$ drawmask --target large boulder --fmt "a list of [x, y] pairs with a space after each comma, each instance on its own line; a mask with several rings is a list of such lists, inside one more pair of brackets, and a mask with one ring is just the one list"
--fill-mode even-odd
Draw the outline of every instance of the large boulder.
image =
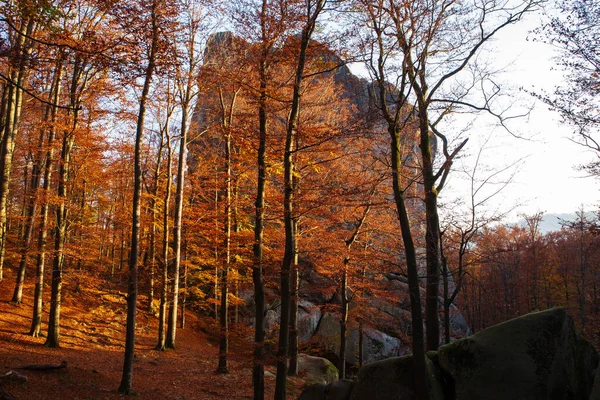
[[352, 391], [354, 383], [353, 380], [343, 379], [327, 384], [316, 384], [306, 387], [301, 393], [298, 400], [348, 400]]
[[598, 370], [597, 369], [594, 384], [589, 400], [600, 400], [600, 374]]
[[311, 356], [304, 354], [299, 354], [298, 359], [298, 376], [302, 377], [307, 383], [318, 384], [316, 383], [327, 384], [336, 381], [339, 377], [338, 369], [328, 360], [324, 358]]
[[453, 382], [456, 400], [565, 400], [588, 399], [592, 391], [596, 369], [598, 365], [598, 355], [593, 347], [578, 335], [573, 322], [564, 309], [559, 308], [526, 315], [489, 328], [472, 336], [441, 347], [438, 352], [438, 362], [443, 373], [449, 375]]
[[[413, 375], [414, 371], [412, 354], [408, 356], [395, 357], [365, 365], [360, 369], [349, 400], [418, 400], [415, 390]], [[428, 378], [431, 386], [431, 400], [444, 400], [442, 388], [440, 384], [441, 380], [438, 376], [437, 370], [433, 362], [427, 359]]]

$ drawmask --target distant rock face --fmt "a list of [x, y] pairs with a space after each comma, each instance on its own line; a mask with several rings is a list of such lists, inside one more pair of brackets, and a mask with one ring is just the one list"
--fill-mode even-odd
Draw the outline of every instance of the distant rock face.
[[[598, 374], [598, 355], [593, 346], [578, 335], [573, 322], [564, 309], [553, 309], [526, 315], [495, 326], [469, 337], [441, 347], [438, 352], [428, 352], [428, 376], [433, 399], [466, 400], [600, 400], [600, 374]], [[360, 369], [350, 395], [336, 400], [408, 400], [415, 399], [413, 379], [412, 355], [384, 360], [366, 365]], [[301, 400], [311, 400], [323, 397], [306, 397]]]
[[[369, 363], [392, 357], [402, 356], [411, 352], [410, 343], [402, 341], [397, 332], [411, 333], [411, 327], [410, 304], [407, 299], [407, 287], [400, 277], [391, 274], [387, 280], [380, 282], [386, 292], [399, 301], [393, 303], [384, 299], [375, 297], [369, 300], [371, 308], [379, 314], [386, 317], [389, 322], [378, 327], [365, 325], [362, 332], [363, 346], [363, 363]], [[331, 305], [338, 304], [340, 296], [335, 292], [335, 283], [311, 271], [303, 277], [300, 287], [300, 298], [298, 314], [298, 323], [299, 339], [301, 343], [315, 345], [332, 353], [339, 354], [340, 344], [340, 328], [339, 315], [322, 309], [332, 309]], [[348, 364], [357, 366], [359, 359], [359, 337], [360, 333], [356, 325], [348, 328], [347, 336], [346, 359]], [[458, 310], [454, 309], [451, 315], [451, 331], [454, 338], [467, 336], [470, 332], [465, 320]]]
[[[250, 74], [243, 68], [249, 68], [248, 57], [252, 57], [252, 44], [230, 32], [217, 32], [208, 39], [200, 76], [207, 79], [200, 92], [193, 118], [199, 132], [205, 132], [196, 137], [190, 145], [189, 157], [190, 175], [206, 157], [223, 156], [223, 139], [219, 129], [207, 129], [212, 126], [217, 126], [221, 118], [221, 100], [228, 104], [232, 98], [232, 88], [218, 80], [227, 75], [243, 76]], [[362, 359], [364, 363], [406, 354], [411, 346], [404, 338], [411, 332], [411, 323], [407, 281], [402, 275], [390, 273], [386, 278], [381, 280], [381, 290], [386, 292], [394, 301], [373, 297], [367, 300], [377, 323], [364, 323], [362, 333], [363, 348]], [[299, 292], [298, 328], [300, 345], [319, 346], [333, 354], [339, 354], [340, 344], [339, 306], [340, 302], [339, 283], [313, 271], [304, 271]], [[326, 45], [315, 41], [311, 43], [313, 55], [324, 61], [331, 70], [322, 74], [318, 79], [326, 78], [335, 82], [336, 93], [352, 113], [362, 120], [366, 129], [387, 134], [377, 110], [372, 83], [353, 74], [338, 55]], [[280, 304], [277, 293], [267, 287], [267, 305], [265, 323], [267, 331], [273, 331], [278, 326], [280, 318]], [[356, 325], [350, 325], [347, 334], [346, 360], [350, 364], [357, 365], [360, 357], [359, 350], [360, 333]], [[412, 142], [414, 146], [403, 146], [403, 165], [416, 165], [409, 160], [418, 154], [418, 142], [411, 129], [403, 133], [406, 144]], [[247, 304], [245, 319], [248, 324], [252, 323], [254, 298], [251, 291], [240, 294]], [[287, 110], [282, 110], [278, 119], [274, 117], [269, 129], [274, 133], [282, 129], [281, 121], [285, 121]], [[466, 324], [454, 324], [453, 337], [463, 337], [469, 332]], [[242, 90], [236, 97], [238, 104], [252, 104], [254, 100]], [[389, 151], [389, 144], [384, 141], [373, 144], [375, 149], [383, 153]], [[223, 86], [222, 94], [211, 86]], [[350, 304], [352, 321], [354, 304]], [[214, 71], [227, 73], [214, 76]], [[390, 97], [395, 91], [390, 84]], [[255, 110], [244, 110], [251, 114]], [[415, 204], [421, 203], [415, 199]]]

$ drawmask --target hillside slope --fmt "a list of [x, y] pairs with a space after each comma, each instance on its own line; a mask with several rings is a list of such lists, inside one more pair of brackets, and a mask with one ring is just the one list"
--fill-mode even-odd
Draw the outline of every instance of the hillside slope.
[[[31, 315], [32, 287], [26, 287], [23, 305], [19, 306], [9, 303], [12, 290], [12, 279], [6, 279], [0, 283], [0, 375], [17, 367], [30, 364], [58, 364], [65, 359], [68, 368], [54, 371], [36, 371], [16, 370], [28, 377], [28, 382], [0, 382], [0, 387], [18, 399], [119, 399], [124, 397], [116, 392], [121, 377], [125, 331], [126, 306], [124, 295], [97, 277], [82, 277], [87, 282], [102, 282], [102, 288], [82, 285], [78, 293], [73, 292], [75, 285], [65, 285], [61, 324], [61, 349], [50, 349], [43, 346], [45, 338], [33, 338], [28, 335]], [[178, 349], [161, 353], [153, 349], [156, 341], [156, 318], [140, 309], [138, 316], [136, 358], [133, 384], [137, 399], [252, 399], [251, 364], [250, 352], [253, 344], [244, 338], [238, 338], [231, 351], [230, 366], [231, 373], [227, 375], [215, 374], [219, 348], [211, 334], [211, 323], [188, 312], [186, 328], [177, 332]], [[275, 378], [266, 376], [267, 397], [272, 397]], [[50, 300], [45, 298], [45, 313]], [[45, 322], [42, 331], [46, 331]]]

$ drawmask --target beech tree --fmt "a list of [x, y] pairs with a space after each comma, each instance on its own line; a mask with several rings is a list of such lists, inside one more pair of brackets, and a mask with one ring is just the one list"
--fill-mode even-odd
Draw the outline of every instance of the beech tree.
[[301, 37], [300, 37], [290, 113], [288, 117], [287, 124], [284, 159], [284, 209], [285, 243], [284, 257], [281, 269], [281, 314], [277, 358], [278, 356], [275, 395], [275, 399], [284, 400], [286, 396], [286, 383], [288, 364], [289, 340], [289, 327], [291, 307], [290, 274], [296, 251], [295, 234], [293, 227], [294, 216], [293, 211], [294, 181], [294, 172], [293, 156], [300, 111], [300, 100], [301, 86], [303, 82], [307, 50], [317, 23], [318, 18], [326, 4], [326, 0], [307, 1], [305, 10]]
[[129, 259], [129, 269], [127, 303], [127, 315], [126, 338], [122, 379], [118, 389], [120, 393], [132, 394], [133, 365], [135, 344], [135, 333], [137, 310], [138, 278], [138, 268], [141, 213], [141, 192], [142, 186], [141, 151], [146, 113], [146, 105], [154, 72], [156, 67], [157, 55], [159, 48], [159, 33], [160, 15], [165, 2], [158, 0], [154, 0], [149, 4], [144, 3], [125, 11], [129, 18], [135, 16], [149, 17], [142, 21], [141, 32], [149, 32], [146, 37], [149, 41], [145, 60], [146, 64], [143, 73], [143, 86], [139, 102], [139, 108], [136, 125], [134, 165], [134, 185], [133, 189], [131, 247]]

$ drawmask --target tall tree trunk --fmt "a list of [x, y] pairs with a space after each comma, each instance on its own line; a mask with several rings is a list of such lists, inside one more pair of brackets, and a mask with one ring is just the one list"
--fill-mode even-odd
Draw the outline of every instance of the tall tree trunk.
[[222, 126], [225, 137], [225, 162], [226, 184], [224, 211], [225, 220], [224, 229], [224, 246], [225, 256], [224, 263], [221, 274], [221, 294], [220, 317], [220, 330], [219, 360], [217, 372], [222, 373], [228, 373], [228, 351], [229, 343], [228, 310], [229, 306], [228, 302], [229, 280], [230, 256], [231, 236], [232, 214], [232, 194], [231, 141], [231, 132], [233, 113], [238, 90], [233, 94], [229, 107], [225, 104], [222, 89], [220, 95], [222, 115]]
[[69, 93], [69, 108], [68, 113], [72, 119], [71, 131], [64, 131], [62, 141], [61, 153], [59, 166], [58, 187], [57, 193], [60, 201], [56, 208], [56, 219], [54, 251], [52, 271], [51, 297], [47, 339], [45, 345], [57, 349], [60, 345], [60, 323], [62, 280], [62, 271], [64, 264], [65, 248], [67, 237], [68, 197], [67, 188], [70, 178], [69, 172], [71, 153], [75, 139], [75, 133], [78, 127], [81, 92], [85, 86], [85, 79], [82, 83], [83, 71], [82, 61], [75, 58], [72, 74]]
[[371, 207], [370, 203], [366, 207], [361, 217], [356, 224], [354, 230], [349, 238], [345, 239], [346, 250], [347, 254], [344, 258], [343, 265], [341, 283], [341, 307], [340, 330], [340, 341], [339, 362], [339, 366], [338, 366], [340, 379], [344, 379], [346, 374], [346, 354], [347, 340], [346, 336], [347, 330], [347, 324], [349, 307], [348, 290], [347, 286], [348, 280], [348, 267], [350, 260], [350, 251], [352, 246], [356, 241], [364, 224]]
[[167, 309], [169, 301], [169, 246], [169, 240], [170, 226], [169, 222], [171, 197], [172, 177], [172, 151], [171, 140], [169, 132], [169, 119], [168, 117], [164, 129], [163, 136], [167, 151], [167, 158], [165, 172], [166, 177], [165, 184], [165, 193], [163, 201], [163, 258], [163, 267], [161, 295], [159, 312], [158, 331], [158, 342], [155, 349], [163, 351], [169, 347], [168, 342], [168, 333], [169, 327], [165, 333], [165, 327], [170, 324], [172, 309], [169, 312], [169, 322], [167, 322]]
[[35, 28], [35, 23], [32, 18], [23, 23], [24, 28], [16, 34], [15, 51], [17, 55], [17, 63], [11, 67], [10, 80], [7, 84], [8, 91], [6, 101], [3, 130], [2, 134], [0, 160], [0, 271], [3, 270], [6, 249], [7, 213], [9, 186], [12, 172], [15, 141], [20, 121], [23, 97], [23, 88], [29, 74], [27, 67], [33, 47], [33, 41], [30, 39]]
[[291, 295], [290, 310], [290, 326], [289, 349], [289, 355], [290, 359], [289, 364], [288, 376], [296, 376], [298, 372], [298, 319], [299, 274], [298, 252], [299, 238], [299, 225], [298, 218], [294, 218], [293, 223], [293, 229], [295, 238], [294, 243], [295, 247], [294, 254], [294, 259], [290, 276]]
[[[3, 145], [6, 128], [6, 124], [8, 119], [8, 99], [9, 95], [10, 87], [8, 83], [2, 83], [2, 96], [0, 102], [0, 156], [1, 154], [1, 149]], [[3, 229], [4, 224], [0, 224], [0, 253], [2, 252], [4, 237]], [[0, 282], [2, 282], [4, 276], [3, 271], [3, 260], [0, 260]], [[3, 161], [0, 157], [0, 171], [4, 170], [3, 169]], [[0, 181], [0, 191], [3, 184]]]
[[60, 198], [60, 203], [56, 208], [56, 220], [54, 252], [52, 271], [50, 311], [48, 326], [48, 333], [45, 345], [52, 348], [58, 348], [60, 345], [60, 323], [62, 280], [62, 271], [64, 263], [64, 254], [67, 229], [67, 183], [69, 179], [69, 175], [68, 171], [70, 160], [70, 155], [74, 142], [74, 134], [65, 132], [62, 142], [62, 146], [59, 171], [58, 197]]
[[259, 74], [260, 84], [258, 109], [259, 131], [259, 143], [257, 155], [257, 192], [255, 202], [255, 216], [252, 275], [253, 279], [255, 311], [255, 326], [253, 364], [253, 388], [254, 400], [264, 400], [264, 372], [265, 350], [264, 346], [265, 330], [265, 302], [263, 268], [263, 255], [265, 204], [266, 166], [266, 145], [268, 128], [267, 123], [266, 105], [267, 97], [267, 62], [270, 51], [270, 46], [267, 42], [266, 31], [266, 15], [267, 0], [262, 0], [261, 19], [262, 48], [259, 65]]
[[290, 273], [296, 248], [293, 224], [294, 216], [293, 211], [294, 189], [294, 165], [293, 160], [294, 148], [298, 127], [300, 107], [300, 92], [303, 79], [306, 60], [306, 52], [316, 24], [317, 19], [325, 4], [326, 0], [317, 0], [314, 4], [307, 1], [307, 20], [302, 32], [299, 53], [297, 60], [291, 107], [287, 126], [284, 159], [284, 209], [285, 243], [284, 256], [281, 268], [280, 284], [281, 304], [281, 315], [278, 346], [276, 383], [274, 400], [286, 400], [286, 382], [288, 366], [290, 315], [290, 304], [291, 300], [290, 285]]
[[151, 216], [150, 238], [149, 249], [150, 277], [150, 284], [148, 296], [148, 310], [152, 312], [153, 310], [154, 288], [156, 261], [156, 240], [157, 230], [156, 225], [158, 216], [157, 203], [161, 165], [162, 153], [164, 147], [162, 141], [157, 156], [157, 160], [154, 171], [153, 176], [154, 185], [150, 200]]
[[186, 324], [186, 320], [185, 316], [187, 295], [187, 278], [188, 274], [187, 255], [187, 237], [185, 231], [183, 231], [184, 244], [182, 258], [183, 263], [184, 267], [183, 276], [183, 288], [181, 306], [181, 316], [180, 329], [184, 329]]
[[57, 65], [51, 91], [52, 110], [50, 119], [52, 124], [48, 133], [48, 137], [47, 148], [44, 161], [43, 194], [43, 200], [40, 215], [40, 221], [37, 245], [38, 253], [36, 259], [36, 279], [34, 293], [32, 322], [29, 334], [35, 337], [39, 337], [41, 333], [41, 327], [43, 307], [43, 294], [45, 267], [45, 260], [47, 233], [47, 227], [49, 207], [48, 196], [50, 188], [50, 182], [52, 170], [55, 136], [56, 128], [57, 106], [60, 95], [62, 72], [62, 60], [60, 60]]
[[[417, 397], [422, 400], [428, 400], [430, 396], [425, 351], [425, 338], [424, 334], [419, 280], [417, 260], [410, 220], [406, 207], [404, 192], [401, 185], [402, 168], [401, 142], [400, 137], [404, 117], [401, 116], [405, 99], [395, 104], [395, 112], [392, 116], [388, 103], [389, 95], [387, 89], [389, 85], [386, 79], [384, 39], [384, 29], [374, 15], [372, 19], [374, 32], [377, 36], [378, 56], [377, 63], [374, 68], [377, 80], [377, 95], [379, 103], [379, 108], [387, 124], [388, 133], [390, 137], [392, 188], [403, 241], [406, 260], [411, 313], [412, 341], [413, 360], [414, 364], [413, 375]], [[407, 80], [406, 69], [402, 69], [401, 85], [406, 85]], [[407, 65], [412, 65], [405, 51], [403, 63]]]
[[187, 139], [189, 127], [189, 107], [191, 99], [191, 94], [192, 82], [188, 76], [182, 107], [181, 131], [180, 146], [178, 165], [175, 212], [173, 233], [174, 245], [173, 290], [172, 288], [173, 299], [170, 305], [171, 310], [167, 335], [167, 347], [174, 348], [176, 340], [177, 318], [177, 312], [179, 292], [179, 281], [181, 258], [182, 221], [184, 197], [185, 180], [185, 176], [187, 156]]
[[440, 266], [439, 237], [439, 219], [437, 207], [437, 194], [433, 169], [433, 161], [431, 150], [429, 124], [428, 119], [424, 105], [419, 105], [420, 133], [420, 144], [422, 160], [422, 170], [424, 182], [426, 218], [426, 251], [427, 273], [426, 296], [425, 312], [426, 318], [427, 350], [436, 350], [439, 346], [440, 333], [439, 322], [439, 288]]
[[414, 376], [415, 386], [418, 398], [424, 400], [430, 398], [426, 361], [421, 302], [416, 253], [411, 230], [409, 218], [405, 203], [404, 193], [400, 185], [401, 158], [400, 153], [400, 134], [395, 125], [388, 127], [391, 138], [392, 169], [393, 189], [396, 206], [401, 227], [401, 233], [405, 249], [411, 310], [412, 341], [412, 345], [414, 365]]
[[141, 96], [136, 128], [134, 162], [134, 188], [132, 208], [132, 223], [131, 248], [129, 262], [129, 273], [127, 303], [127, 315], [126, 338], [122, 379], [118, 391], [125, 394], [131, 394], [132, 390], [133, 367], [135, 340], [136, 312], [138, 288], [137, 276], [138, 272], [139, 245], [141, 217], [141, 197], [142, 181], [141, 158], [142, 143], [146, 110], [146, 104], [155, 67], [155, 60], [158, 47], [158, 35], [157, 0], [151, 4], [151, 15], [152, 31], [150, 52], [144, 76], [144, 84]]

